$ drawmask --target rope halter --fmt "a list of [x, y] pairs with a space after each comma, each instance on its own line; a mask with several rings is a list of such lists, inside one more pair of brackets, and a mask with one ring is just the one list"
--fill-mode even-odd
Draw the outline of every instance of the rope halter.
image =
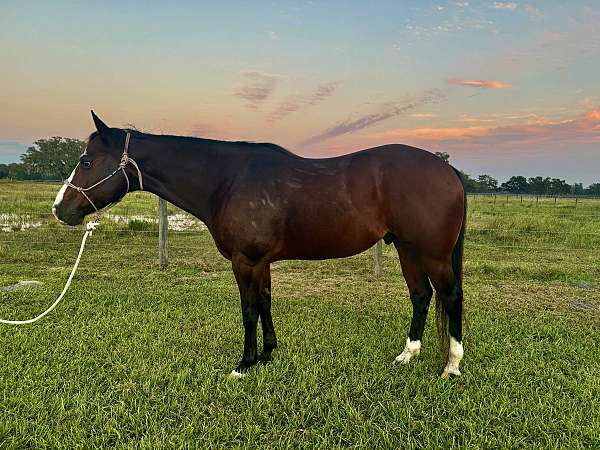
[[130, 183], [129, 178], [125, 169], [130, 162], [135, 168], [137, 172], [140, 190], [144, 190], [143, 185], [142, 174], [136, 161], [129, 157], [128, 150], [129, 152], [130, 132], [127, 132], [126, 135], [123, 153], [118, 167], [111, 173], [89, 187], [81, 187], [75, 185], [68, 180], [64, 180], [64, 184], [82, 194], [87, 201], [92, 205], [96, 213], [96, 220], [98, 220], [100, 216], [100, 211], [88, 195], [87, 192], [98, 186], [111, 178], [120, 171], [121, 171], [124, 176], [127, 183], [127, 189], [126, 194], [130, 191]]

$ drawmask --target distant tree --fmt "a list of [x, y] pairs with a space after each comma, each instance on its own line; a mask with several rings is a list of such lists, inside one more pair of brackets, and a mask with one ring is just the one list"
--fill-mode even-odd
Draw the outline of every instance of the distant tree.
[[444, 162], [449, 163], [450, 156], [449, 153], [445, 152], [435, 152], [436, 157], [437, 156], [444, 161]]
[[500, 187], [501, 190], [504, 191], [516, 194], [520, 194], [527, 193], [529, 186], [526, 178], [522, 176], [512, 176], [509, 180], [503, 183]]
[[549, 177], [544, 178], [540, 176], [535, 177], [530, 177], [528, 180], [528, 189], [530, 193], [542, 195], [547, 193], [549, 188], [550, 181]]
[[557, 178], [553, 178], [549, 180], [546, 193], [554, 195], [562, 195], [569, 194], [571, 190], [571, 185], [567, 184], [565, 180], [562, 180]]
[[77, 163], [80, 155], [82, 154], [85, 148], [85, 142], [77, 139], [60, 137], [53, 137], [49, 139], [41, 139], [35, 142], [21, 157], [22, 164], [26, 172], [37, 175], [43, 178], [54, 179], [64, 179], [68, 177], [70, 173]]
[[588, 186], [589, 187], [585, 190], [585, 194], [590, 195], [600, 196], [600, 183], [592, 183], [592, 184]]
[[5, 178], [7, 178], [9, 175], [9, 166], [6, 164], [0, 164], [0, 179]]
[[570, 193], [574, 195], [582, 195], [584, 194], [584, 190], [583, 185], [582, 183], [574, 183], [571, 187]]
[[483, 174], [478, 176], [477, 182], [479, 186], [480, 192], [493, 192], [497, 191], [498, 185], [498, 181], [489, 175]]
[[480, 192], [480, 188], [478, 182], [467, 174], [461, 171], [459, 171], [460, 174], [463, 182], [465, 191], [471, 193], [473, 193]]
[[7, 165], [8, 174], [7, 178], [18, 180], [31, 179], [40, 179], [40, 176], [38, 175], [28, 173], [23, 164], [19, 163], [11, 163]]

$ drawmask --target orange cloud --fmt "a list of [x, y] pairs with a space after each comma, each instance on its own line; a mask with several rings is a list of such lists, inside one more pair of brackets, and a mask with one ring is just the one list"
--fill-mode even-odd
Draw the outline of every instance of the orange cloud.
[[591, 110], [586, 113], [575, 117], [562, 120], [548, 120], [541, 117], [527, 123], [512, 125], [501, 125], [435, 128], [398, 129], [366, 135], [370, 142], [379, 144], [393, 142], [413, 143], [423, 145], [443, 145], [452, 148], [477, 147], [484, 148], [512, 146], [527, 146], [545, 143], [569, 142], [574, 143], [600, 143], [600, 110]]
[[585, 115], [585, 118], [590, 121], [600, 121], [600, 110], [590, 110], [592, 111], [588, 111]]
[[372, 139], [387, 141], [408, 140], [424, 140], [428, 141], [451, 140], [455, 140], [466, 139], [485, 135], [489, 132], [490, 128], [486, 127], [453, 127], [449, 128], [428, 128], [406, 129], [399, 129], [387, 131], [379, 133], [370, 134], [368, 137]]
[[447, 80], [449, 84], [456, 85], [471, 87], [493, 89], [506, 89], [511, 87], [511, 85], [500, 81], [492, 80], [472, 80], [457, 78], [450, 78]]

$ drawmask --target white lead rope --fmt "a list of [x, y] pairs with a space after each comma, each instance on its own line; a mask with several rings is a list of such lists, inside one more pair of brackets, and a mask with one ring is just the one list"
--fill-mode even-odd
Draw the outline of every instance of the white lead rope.
[[85, 233], [83, 236], [81, 244], [77, 258], [65, 285], [60, 295], [48, 309], [34, 318], [26, 320], [10, 320], [0, 319], [0, 323], [20, 325], [32, 323], [44, 317], [54, 309], [62, 299], [68, 290], [78, 267], [83, 253], [87, 238], [89, 237], [98, 225], [98, 221], [92, 221], [87, 224]]
[[[127, 189], [126, 193], [129, 192], [130, 186], [129, 178], [126, 172], [125, 167], [130, 163], [134, 166], [137, 172], [140, 190], [144, 190], [141, 170], [136, 161], [129, 157], [130, 132], [126, 133], [123, 152], [119, 166], [111, 173], [89, 187], [82, 187], [74, 185], [68, 179], [64, 182], [67, 186], [72, 188], [83, 195], [95, 210], [95, 219], [87, 224], [85, 233], [83, 237], [77, 258], [62, 292], [53, 304], [45, 311], [36, 317], [28, 320], [10, 320], [0, 319], [0, 323], [11, 324], [27, 324], [32, 323], [42, 318], [54, 309], [63, 298], [70, 286], [73, 277], [78, 267], [85, 245], [87, 239], [99, 224], [101, 209], [98, 209], [86, 192], [91, 190], [111, 178], [121, 170], [127, 182]], [[105, 210], [113, 206], [109, 204], [108, 208], [101, 208]]]

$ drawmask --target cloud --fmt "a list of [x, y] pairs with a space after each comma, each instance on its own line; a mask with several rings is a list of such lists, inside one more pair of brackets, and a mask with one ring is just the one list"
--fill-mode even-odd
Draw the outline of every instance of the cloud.
[[464, 86], [471, 87], [493, 89], [506, 89], [511, 87], [511, 85], [500, 81], [492, 80], [472, 80], [457, 78], [450, 78], [447, 80], [448, 84]]
[[494, 2], [493, 7], [494, 9], [507, 10], [514, 10], [517, 8], [517, 4], [513, 2]]
[[411, 117], [416, 118], [424, 119], [427, 118], [433, 118], [437, 117], [437, 114], [429, 113], [414, 113], [416, 114], [412, 114]]
[[405, 129], [398, 129], [377, 133], [370, 134], [369, 138], [388, 142], [409, 141], [414, 140], [425, 141], [435, 141], [453, 139], [464, 139], [479, 136], [485, 136], [488, 132], [488, 128], [484, 127], [448, 127], [446, 128], [427, 128]]
[[276, 109], [269, 114], [269, 120], [274, 121], [282, 118], [302, 108], [311, 106], [319, 103], [331, 96], [340, 85], [342, 81], [333, 81], [319, 84], [313, 92], [306, 94], [293, 95], [284, 100]]
[[422, 105], [436, 103], [445, 98], [445, 93], [438, 89], [431, 89], [404, 101], [386, 103], [380, 106], [380, 110], [376, 112], [359, 116], [358, 118], [348, 119], [339, 123], [304, 141], [300, 146], [305, 146], [312, 145], [319, 142], [367, 128], [388, 119], [410, 111]]
[[234, 93], [235, 96], [245, 99], [247, 102], [247, 106], [252, 109], [257, 109], [271, 96], [281, 79], [280, 75], [267, 73], [256, 71], [242, 71], [241, 75], [243, 79], [242, 83], [235, 88]]
[[590, 110], [592, 111], [588, 111], [585, 115], [585, 117], [588, 121], [595, 122], [600, 122], [600, 110]]
[[269, 31], [268, 34], [270, 39], [273, 40], [278, 40], [279, 38], [278, 34], [274, 31]]
[[378, 143], [387, 142], [398, 142], [439, 144], [449, 149], [456, 148], [462, 149], [469, 148], [487, 149], [518, 146], [523, 148], [527, 148], [540, 144], [553, 144], [562, 142], [575, 143], [600, 143], [600, 109], [594, 109], [574, 118], [559, 120], [549, 120], [541, 118], [524, 124], [493, 126], [478, 126], [435, 128], [397, 129], [368, 135], [367, 138]]

